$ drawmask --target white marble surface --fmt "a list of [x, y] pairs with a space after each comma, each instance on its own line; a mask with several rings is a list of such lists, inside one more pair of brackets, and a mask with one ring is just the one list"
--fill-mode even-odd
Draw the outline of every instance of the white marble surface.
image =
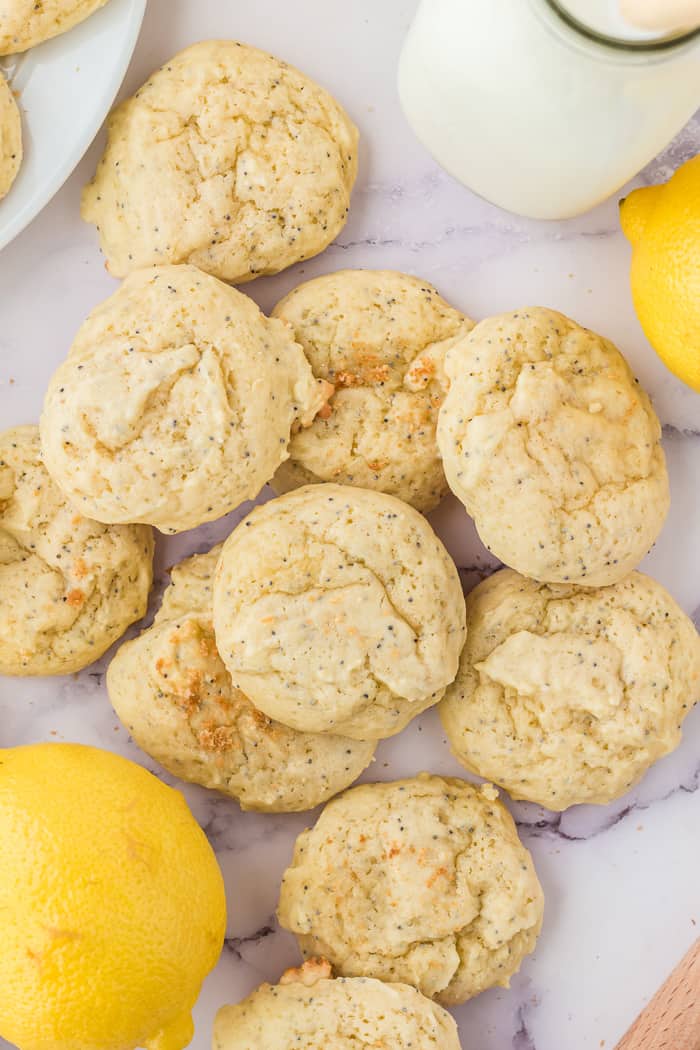
[[[509, 216], [479, 200], [442, 173], [413, 138], [399, 111], [394, 84], [395, 59], [416, 0], [308, 0], [232, 3], [228, 0], [150, 0], [144, 28], [124, 89], [134, 89], [153, 68], [187, 43], [210, 36], [235, 36], [280, 54], [326, 84], [345, 104], [363, 132], [361, 171], [349, 222], [338, 241], [322, 257], [246, 288], [265, 309], [303, 277], [351, 266], [403, 268], [434, 281], [446, 297], [475, 317], [535, 302], [558, 308], [616, 340], [653, 396], [664, 423], [674, 505], [662, 537], [644, 566], [666, 584], [688, 612], [700, 615], [700, 399], [663, 370], [642, 335], [631, 306], [627, 280], [629, 250], [619, 230], [614, 200], [580, 219], [560, 224], [533, 223]], [[682, 748], [658, 765], [629, 796], [609, 808], [581, 808], [556, 817], [532, 806], [516, 807], [522, 835], [533, 853], [547, 896], [546, 922], [538, 948], [507, 991], [490, 991], [455, 1011], [465, 1050], [609, 1050], [699, 931], [700, 913], [700, 709], [688, 718]], [[94, 146], [74, 176], [33, 225], [0, 255], [0, 418], [3, 426], [37, 420], [47, 380], [88, 311], [116, 287], [104, 270], [92, 229], [82, 224], [78, 212], [79, 190], [94, 168], [99, 149]], [[218, 853], [226, 877], [230, 915], [226, 948], [196, 1007], [196, 1050], [208, 1048], [214, 1011], [298, 959], [292, 939], [276, 929], [274, 915], [279, 880], [296, 835], [310, 818], [243, 815], [234, 803], [197, 789], [184, 790]], [[84, 741], [121, 752], [163, 775], [119, 726], [103, 689], [104, 662], [68, 679], [0, 680], [0, 747], [42, 740]], [[429, 713], [398, 737], [381, 745], [370, 778], [389, 779], [426, 769], [457, 774], [434, 713]], [[459, 506], [447, 502], [433, 516], [471, 586], [489, 562]], [[181, 554], [203, 549], [230, 529], [230, 520], [158, 545], [159, 572]], [[700, 122], [695, 121], [641, 179], [651, 182], [700, 149]]]

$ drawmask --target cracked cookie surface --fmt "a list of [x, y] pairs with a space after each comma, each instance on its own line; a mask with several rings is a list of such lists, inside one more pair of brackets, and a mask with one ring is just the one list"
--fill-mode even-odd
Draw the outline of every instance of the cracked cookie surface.
[[22, 146], [22, 133], [20, 112], [15, 98], [11, 88], [4, 76], [0, 72], [0, 200], [7, 194], [15, 179], [20, 167], [23, 153]]
[[357, 129], [331, 95], [305, 75], [271, 55], [238, 42], [222, 40], [196, 43], [165, 63], [133, 97], [120, 104], [108, 120], [108, 146], [91, 183], [83, 190], [82, 217], [97, 226], [110, 273], [122, 277], [136, 268], [169, 262], [188, 262], [234, 284], [276, 272], [322, 251], [344, 226], [357, 170]]
[[659, 583], [636, 571], [615, 586], [589, 590], [573, 586], [540, 584], [504, 569], [477, 586], [467, 598], [468, 635], [456, 680], [448, 689], [439, 710], [452, 750], [466, 768], [503, 786], [514, 798], [528, 800], [558, 811], [579, 803], [607, 803], [626, 792], [658, 758], [674, 749], [681, 740], [681, 722], [700, 697], [700, 640], [693, 624]]
[[22, 52], [60, 34], [69, 30], [92, 14], [106, 2], [106, 0], [40, 0], [0, 0], [0, 56]]
[[461, 780], [424, 775], [405, 781], [356, 786], [326, 805], [315, 826], [298, 836], [292, 863], [283, 876], [278, 913], [281, 925], [295, 933], [305, 956], [323, 955], [339, 974], [403, 981], [447, 1005], [459, 1003], [494, 985], [505, 986], [535, 944], [542, 923], [543, 896], [529, 853], [519, 840], [515, 824], [491, 785], [476, 786]]
[[38, 427], [22, 426], [0, 433], [0, 673], [12, 675], [43, 675], [68, 674], [84, 668], [101, 656], [146, 610], [152, 575], [153, 539], [151, 528], [135, 525], [107, 526], [86, 518], [68, 502], [50, 478], [42, 462]]
[[106, 522], [144, 522], [172, 534], [220, 517], [247, 499], [255, 497], [286, 456], [292, 427], [309, 424], [326, 399], [325, 385], [316, 381], [301, 349], [281, 322], [267, 319], [249, 298], [192, 266], [170, 266], [144, 270], [130, 276], [115, 294], [95, 309], [78, 332], [68, 357], [50, 381], [41, 421], [42, 443], [46, 465], [55, 480], [85, 514]]
[[634, 569], [657, 539], [669, 508], [669, 486], [659, 421], [648, 398], [613, 344], [562, 315], [543, 308], [532, 308], [487, 319], [447, 352], [445, 367], [451, 385], [439, 415], [438, 439], [448, 483], [474, 520], [482, 541], [501, 561], [526, 575], [547, 582], [571, 582], [593, 587], [617, 582]]
[[212, 623], [212, 581], [221, 546], [203, 555], [196, 555], [175, 566], [153, 625], [135, 639], [122, 645], [107, 670], [107, 689], [115, 710], [139, 746], [177, 777], [217, 790], [237, 799], [243, 808], [268, 812], [290, 812], [310, 809], [349, 786], [371, 762], [375, 744], [328, 734], [301, 733], [268, 719], [234, 686], [217, 652]]
[[306, 1050], [425, 1050], [461, 1050], [456, 1024], [447, 1012], [406, 984], [389, 984], [366, 978], [332, 978], [331, 966], [324, 960], [310, 960], [298, 969], [285, 971], [278, 985], [263, 984], [244, 1000], [219, 1010], [214, 1025], [213, 1050], [286, 1050], [297, 1046]]
[[290, 324], [296, 340], [302, 345], [316, 377], [329, 381], [336, 388], [327, 410], [308, 429], [293, 436], [289, 459], [280, 467], [271, 484], [280, 493], [307, 483], [334, 482], [379, 490], [397, 496], [424, 513], [434, 508], [449, 491], [436, 441], [437, 416], [447, 388], [443, 359], [451, 343], [472, 328], [474, 323], [442, 299], [434, 287], [417, 277], [391, 271], [347, 270], [322, 276], [298, 286], [275, 306], [272, 315]]
[[348, 486], [312, 485], [291, 492], [258, 508], [234, 530], [224, 546], [215, 581], [214, 622], [218, 648], [235, 684], [268, 716], [299, 730], [339, 733], [357, 739], [377, 739], [398, 733], [414, 716], [437, 702], [456, 672], [464, 637], [464, 600], [455, 564], [425, 519], [410, 506], [386, 494]]

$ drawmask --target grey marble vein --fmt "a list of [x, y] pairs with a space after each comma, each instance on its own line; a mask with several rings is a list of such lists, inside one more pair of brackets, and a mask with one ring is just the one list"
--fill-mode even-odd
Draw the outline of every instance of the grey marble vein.
[[700, 112], [699, 110], [682, 131], [643, 171], [640, 177], [644, 184], [653, 184], [666, 180], [671, 177], [681, 164], [697, 154], [700, 137]]
[[[400, 248], [412, 253], [416, 253], [443, 246], [452, 241], [466, 241], [471, 238], [495, 236], [509, 244], [527, 245], [533, 241], [533, 231], [527, 227], [521, 227], [512, 222], [499, 225], [484, 223], [471, 226], [447, 226], [443, 228], [432, 237], [418, 240], [410, 240], [398, 237], [388, 237], [370, 236], [360, 239], [348, 241], [337, 240], [329, 247], [328, 252], [349, 252], [363, 248], [371, 249]], [[600, 239], [620, 236], [619, 227], [610, 225], [609, 227], [571, 231], [540, 229], [536, 238], [540, 242], [564, 242], [589, 238]]]
[[278, 928], [272, 915], [268, 922], [263, 926], [250, 935], [242, 937], [227, 937], [224, 942], [225, 950], [234, 954], [240, 961], [244, 961], [242, 951], [245, 946], [253, 944], [257, 945], [263, 940], [278, 932]]
[[[541, 838], [562, 840], [568, 842], [577, 842], [588, 841], [604, 834], [614, 828], [627, 819], [630, 815], [642, 813], [654, 806], [667, 801], [680, 793], [694, 795], [700, 787], [700, 763], [691, 775], [663, 794], [645, 801], [632, 799], [618, 809], [607, 807], [595, 807], [601, 818], [590, 831], [578, 833], [567, 830], [564, 826], [565, 822], [571, 822], [584, 807], [576, 807], [561, 813], [542, 811], [546, 814], [535, 820], [528, 820], [520, 816], [516, 816], [516, 823], [524, 838], [533, 839]], [[589, 811], [593, 807], [585, 807]]]
[[669, 423], [664, 423], [662, 427], [663, 437], [671, 440], [688, 439], [696, 439], [700, 438], [700, 402], [698, 408], [698, 427], [679, 427]]
[[522, 1004], [517, 1011], [516, 1018], [519, 1026], [512, 1039], [512, 1050], [537, 1050], [535, 1042], [528, 1028], [527, 1018], [528, 1008], [527, 1004]]

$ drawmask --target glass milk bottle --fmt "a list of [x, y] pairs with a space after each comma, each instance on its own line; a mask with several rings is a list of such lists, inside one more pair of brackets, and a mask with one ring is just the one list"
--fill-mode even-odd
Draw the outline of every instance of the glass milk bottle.
[[[399, 68], [399, 90], [403, 109], [419, 139], [449, 172], [481, 196], [510, 211], [540, 219], [560, 219], [581, 213], [617, 191], [670, 141], [700, 105], [700, 31], [696, 28], [635, 28], [623, 18], [618, 0], [422, 0], [404, 45]], [[685, 0], [691, 8], [698, 0]]]

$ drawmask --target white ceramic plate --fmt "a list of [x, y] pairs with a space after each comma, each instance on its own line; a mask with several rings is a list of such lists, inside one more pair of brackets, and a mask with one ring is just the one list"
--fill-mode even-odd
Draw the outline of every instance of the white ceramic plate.
[[21, 55], [0, 60], [0, 67], [9, 78], [22, 112], [24, 157], [20, 171], [10, 191], [0, 203], [0, 249], [15, 237], [49, 201], [68, 178], [94, 138], [110, 108], [124, 77], [135, 46], [145, 11], [146, 0], [110, 0], [104, 7], [73, 29]]

